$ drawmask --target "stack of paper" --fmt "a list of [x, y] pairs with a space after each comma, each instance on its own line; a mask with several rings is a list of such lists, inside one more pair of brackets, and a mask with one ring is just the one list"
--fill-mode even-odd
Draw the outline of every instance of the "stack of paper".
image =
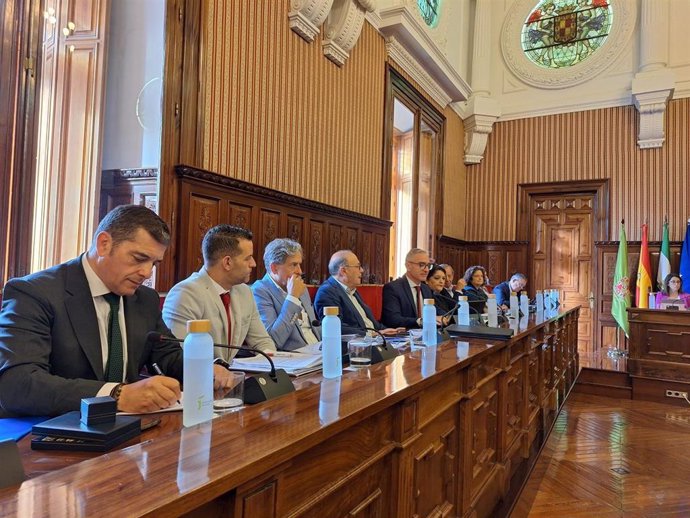
[[[310, 354], [293, 351], [294, 352], [288, 352], [279, 351], [271, 353], [271, 357], [275, 365], [276, 369], [284, 369], [290, 375], [297, 376], [321, 369], [322, 359], [321, 354]], [[231, 364], [231, 369], [253, 372], [268, 372], [272, 369], [269, 363], [261, 354], [256, 356], [247, 358], [234, 358]]]

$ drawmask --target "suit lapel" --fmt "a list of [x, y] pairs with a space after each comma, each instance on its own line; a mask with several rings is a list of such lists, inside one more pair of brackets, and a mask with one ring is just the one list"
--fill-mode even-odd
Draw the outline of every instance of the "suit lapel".
[[137, 293], [131, 296], [121, 298], [124, 305], [125, 321], [127, 341], [127, 354], [126, 379], [130, 381], [138, 379], [140, 358], [144, 351], [144, 347], [135, 347], [137, 340], [141, 335], [137, 331], [145, 328], [145, 323], [141, 321], [142, 310], [139, 307], [139, 301]]
[[67, 294], [65, 298], [65, 308], [70, 320], [74, 334], [98, 380], [104, 380], [103, 362], [98, 321], [93, 300], [87, 279], [81, 264], [81, 257], [71, 261], [66, 277], [65, 289]]
[[411, 289], [409, 282], [406, 276], [402, 276], [401, 279], [401, 285], [405, 294], [407, 300], [412, 311], [411, 313], [417, 315], [417, 308]]
[[[219, 294], [217, 292], [212, 280], [204, 268], [203, 268], [197, 272], [203, 284], [207, 296], [212, 303], [213, 311], [217, 312], [217, 316], [222, 325], [219, 335], [214, 337], [214, 341], [218, 341], [220, 343], [227, 343], [228, 339], [228, 319], [225, 308]], [[232, 299], [232, 290], [230, 290], [231, 300], [231, 314], [232, 312], [232, 306], [234, 302]], [[233, 336], [235, 333], [235, 329], [233, 329]], [[215, 332], [212, 328], [212, 334]]]
[[[308, 291], [305, 291], [300, 298], [302, 305], [305, 309], [310, 320], [310, 323], [317, 320], [316, 315], [313, 309], [310, 297]], [[312, 331], [317, 338], [321, 341], [321, 333], [320, 328], [312, 325], [311, 326]]]
[[337, 281], [331, 277], [332, 281], [337, 288], [344, 306], [349, 308], [349, 309], [354, 315], [357, 320], [360, 327], [365, 328], [365, 324], [359, 312], [355, 307], [348, 295]]

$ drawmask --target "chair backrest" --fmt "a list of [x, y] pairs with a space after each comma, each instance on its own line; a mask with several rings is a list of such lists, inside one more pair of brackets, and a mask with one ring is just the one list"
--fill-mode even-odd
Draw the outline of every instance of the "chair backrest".
[[21, 484], [26, 478], [17, 444], [14, 440], [0, 441], [0, 465], [3, 467], [0, 470], [0, 488]]

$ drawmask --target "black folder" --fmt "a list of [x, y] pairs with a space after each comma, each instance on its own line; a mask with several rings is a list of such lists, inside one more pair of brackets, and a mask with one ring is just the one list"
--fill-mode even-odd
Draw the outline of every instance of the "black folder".
[[32, 449], [62, 449], [92, 451], [106, 451], [121, 443], [139, 435], [141, 431], [141, 418], [130, 416], [117, 416], [113, 422], [103, 423], [87, 426], [80, 421], [80, 411], [73, 411], [37, 424], [33, 426], [32, 431], [34, 435], [31, 445]]
[[451, 325], [446, 328], [446, 330], [451, 337], [462, 337], [477, 338], [491, 340], [506, 340], [511, 338], [514, 333], [513, 329], [507, 328], [497, 328], [478, 325], [473, 326], [457, 325]]

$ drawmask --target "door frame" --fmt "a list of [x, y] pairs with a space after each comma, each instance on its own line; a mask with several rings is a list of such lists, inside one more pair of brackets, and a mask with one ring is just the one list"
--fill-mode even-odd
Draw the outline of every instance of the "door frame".
[[[552, 195], [557, 196], [575, 194], [594, 194], [592, 240], [592, 259], [591, 292], [596, 297], [599, 292], [598, 259], [594, 244], [598, 241], [608, 241], [610, 223], [609, 219], [610, 209], [609, 186], [609, 179], [519, 184], [517, 192], [516, 240], [528, 242], [527, 251], [528, 276], [532, 274], [531, 221], [531, 197], [537, 195]], [[592, 324], [592, 350], [596, 352], [600, 347], [597, 330], [599, 315], [599, 301], [595, 300], [594, 308], [591, 312]]]

